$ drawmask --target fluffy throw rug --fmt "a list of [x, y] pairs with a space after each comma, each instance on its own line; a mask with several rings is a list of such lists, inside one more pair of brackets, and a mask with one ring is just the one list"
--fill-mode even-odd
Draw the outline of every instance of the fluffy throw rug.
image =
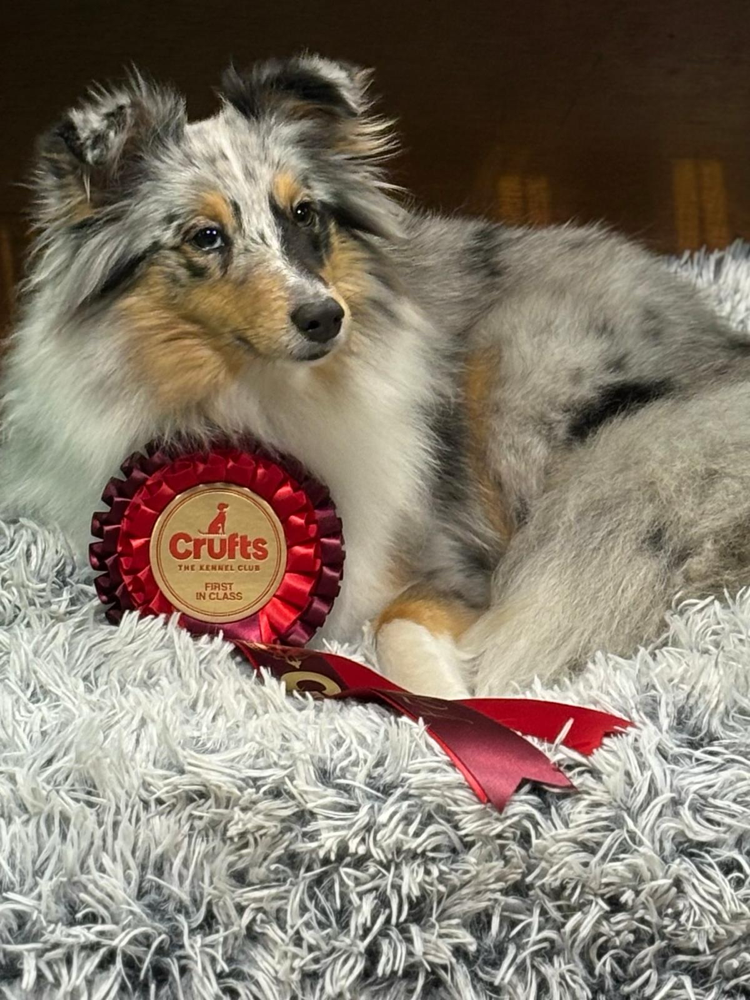
[[[683, 605], [670, 616], [662, 644], [627, 661], [600, 654], [581, 677], [545, 691], [545, 696], [612, 710], [638, 724], [586, 760], [560, 748], [554, 754], [579, 787], [576, 796], [526, 787], [501, 815], [478, 803], [455, 769], [418, 726], [372, 706], [285, 697], [278, 682], [255, 679], [221, 640], [194, 639], [167, 622], [127, 617], [117, 630], [107, 623], [56, 534], [24, 522], [0, 525], [0, 997], [9, 998], [334, 1000], [486, 1000], [490, 998], [729, 1000], [750, 995], [750, 594], [729, 595], [726, 602]], [[740, 244], [726, 252], [674, 262], [707, 287], [738, 326], [750, 331], [750, 261]]]

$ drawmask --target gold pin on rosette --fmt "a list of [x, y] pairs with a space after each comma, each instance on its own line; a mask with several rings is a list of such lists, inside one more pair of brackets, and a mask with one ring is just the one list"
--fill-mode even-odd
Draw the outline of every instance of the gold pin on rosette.
[[100, 573], [94, 585], [111, 621], [118, 621], [126, 609], [148, 614], [180, 613], [180, 624], [194, 632], [220, 631], [233, 640], [303, 646], [323, 623], [339, 591], [344, 559], [342, 527], [327, 489], [293, 460], [271, 455], [251, 441], [240, 447], [221, 446], [176, 452], [155, 445], [131, 456], [121, 467], [124, 479], [112, 478], [101, 497], [109, 509], [93, 516], [90, 562]]

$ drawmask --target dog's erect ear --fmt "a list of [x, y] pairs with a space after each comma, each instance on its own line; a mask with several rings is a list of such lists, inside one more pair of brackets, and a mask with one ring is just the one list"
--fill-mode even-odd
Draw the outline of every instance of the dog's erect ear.
[[184, 100], [168, 88], [160, 87], [134, 73], [124, 86], [110, 90], [94, 89], [82, 104], [68, 112], [61, 122], [39, 139], [36, 178], [38, 220], [44, 225], [83, 223], [96, 217], [98, 211], [123, 199], [133, 187], [141, 173], [145, 158], [182, 135], [186, 120]]
[[271, 60], [257, 64], [245, 73], [238, 73], [232, 66], [222, 76], [221, 93], [225, 100], [248, 119], [258, 119], [275, 113], [286, 117], [309, 120], [318, 124], [334, 151], [366, 158], [382, 156], [392, 151], [395, 144], [389, 133], [390, 122], [369, 113], [371, 103], [368, 94], [373, 72], [346, 63], [334, 61], [313, 55], [304, 55], [285, 60]]
[[370, 72], [345, 63], [336, 62], [315, 56], [301, 56], [286, 60], [273, 59], [254, 65], [248, 72], [240, 74], [231, 66], [222, 77], [222, 93], [235, 108], [249, 118], [259, 117], [282, 104], [302, 115], [318, 113], [344, 118], [352, 118], [366, 110], [368, 104], [366, 94], [371, 76]]

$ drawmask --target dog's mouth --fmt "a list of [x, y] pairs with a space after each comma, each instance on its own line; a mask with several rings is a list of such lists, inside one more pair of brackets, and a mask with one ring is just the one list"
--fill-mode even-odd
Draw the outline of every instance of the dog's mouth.
[[331, 355], [336, 349], [340, 340], [337, 337], [335, 342], [330, 342], [326, 344], [311, 344], [305, 347], [304, 351], [292, 356], [294, 360], [304, 363], [319, 361]]
[[[278, 356], [278, 360], [287, 360], [304, 364], [308, 364], [321, 361], [338, 350], [345, 338], [340, 335], [332, 340], [322, 344], [307, 341], [297, 342], [287, 354]], [[249, 357], [261, 360], [264, 356], [251, 341], [240, 332], [235, 332], [232, 336], [232, 342], [238, 347]]]

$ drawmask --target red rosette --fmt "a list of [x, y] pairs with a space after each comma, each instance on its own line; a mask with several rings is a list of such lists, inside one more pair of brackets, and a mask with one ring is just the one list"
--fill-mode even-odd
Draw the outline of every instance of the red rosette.
[[[220, 446], [177, 453], [154, 446], [130, 456], [121, 467], [124, 479], [112, 478], [101, 496], [108, 509], [92, 516], [92, 533], [98, 540], [90, 545], [90, 563], [101, 574], [94, 580], [98, 596], [107, 607], [107, 619], [117, 623], [126, 609], [157, 615], [180, 611], [180, 624], [192, 632], [222, 632], [228, 639], [302, 647], [324, 622], [339, 591], [344, 559], [342, 527], [327, 489], [292, 459], [275, 457], [253, 443], [243, 443], [242, 447]], [[284, 535], [278, 558], [284, 560], [278, 585], [272, 580], [268, 597], [253, 613], [231, 620], [214, 621], [177, 607], [163, 583], [160, 587], [152, 562], [152, 539], [162, 517], [176, 509], [178, 498], [205, 486], [205, 492], [227, 490], [272, 511]], [[228, 536], [200, 530], [199, 534], [223, 546]]]

